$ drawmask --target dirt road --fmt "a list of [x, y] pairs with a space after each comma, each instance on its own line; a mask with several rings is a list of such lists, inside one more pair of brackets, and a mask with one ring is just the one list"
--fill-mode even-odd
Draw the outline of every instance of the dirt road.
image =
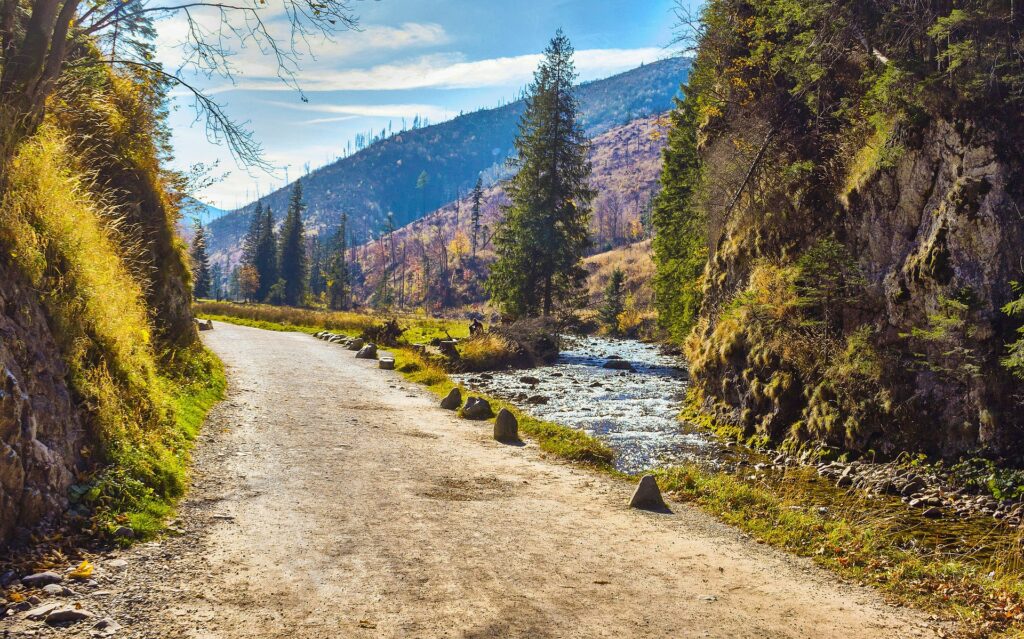
[[835, 578], [809, 564], [762, 547], [690, 506], [674, 504], [671, 516], [626, 509], [630, 486], [600, 475], [543, 459], [535, 446], [513, 447], [490, 441], [488, 427], [462, 420], [436, 407], [436, 398], [340, 348], [300, 334], [272, 333], [218, 323], [204, 338], [229, 367], [230, 398], [213, 412], [196, 455], [193, 492], [180, 511], [181, 535], [126, 551], [122, 578], [101, 606], [125, 626], [127, 636], [211, 638], [430, 637], [797, 637], [836, 638], [933, 636], [922, 615], [886, 605], [869, 589], [836, 584]]

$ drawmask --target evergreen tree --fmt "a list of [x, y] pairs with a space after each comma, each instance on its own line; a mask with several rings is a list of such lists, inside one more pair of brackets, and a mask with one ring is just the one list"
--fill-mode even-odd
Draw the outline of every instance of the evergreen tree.
[[672, 113], [668, 144], [663, 154], [664, 167], [661, 179], [661, 188], [654, 202], [651, 218], [654, 234], [652, 245], [656, 267], [654, 282], [655, 299], [659, 314], [659, 322], [675, 340], [682, 341], [693, 325], [700, 305], [701, 297], [699, 280], [708, 256], [706, 218], [693, 203], [693, 195], [702, 176], [697, 146], [694, 98], [688, 97], [678, 102]]
[[194, 222], [194, 235], [192, 240], [190, 254], [193, 278], [193, 293], [195, 298], [210, 298], [212, 285], [210, 266], [207, 251], [207, 244], [205, 230], [197, 218]]
[[327, 259], [325, 255], [326, 250], [324, 245], [320, 240], [318, 236], [313, 236], [309, 242], [309, 248], [308, 255], [309, 267], [308, 288], [310, 293], [315, 297], [319, 299], [325, 292], [327, 287]]
[[605, 297], [604, 302], [599, 312], [599, 322], [612, 334], [617, 334], [619, 330], [619, 317], [624, 309], [624, 292], [623, 287], [625, 275], [621, 268], [615, 268], [612, 273], [608, 284], [605, 290]]
[[211, 288], [211, 294], [217, 301], [221, 301], [225, 295], [224, 291], [225, 287], [223, 270], [220, 262], [215, 262], [210, 266]]
[[351, 286], [348, 263], [346, 252], [347, 224], [347, 215], [342, 213], [339, 226], [334, 237], [328, 253], [327, 264], [327, 300], [329, 307], [333, 310], [344, 310], [349, 307], [350, 293]]
[[307, 261], [306, 257], [302, 216], [305, 206], [302, 200], [302, 180], [297, 180], [293, 187], [285, 220], [280, 231], [278, 258], [278, 277], [281, 284], [281, 301], [286, 305], [297, 306], [302, 303], [306, 288]]
[[257, 203], [243, 246], [242, 264], [251, 267], [246, 273], [245, 282], [246, 288], [245, 297], [264, 302], [268, 297], [270, 289], [277, 280], [277, 243], [274, 231], [274, 218], [270, 208], [264, 209], [261, 203]]
[[482, 182], [482, 178], [478, 177], [472, 192], [471, 198], [472, 202], [471, 215], [471, 243], [472, 255], [476, 258], [481, 227], [480, 223], [481, 217], [481, 208], [483, 195]]
[[576, 73], [572, 60], [573, 50], [568, 39], [560, 29], [545, 51], [545, 58], [535, 73], [515, 144], [518, 156], [515, 163], [519, 171], [507, 186], [511, 203], [493, 241], [499, 258], [493, 266], [487, 286], [492, 298], [506, 314], [513, 316], [550, 315], [557, 304], [575, 304], [586, 274], [580, 262], [590, 244], [589, 229], [590, 207], [594, 194], [588, 183], [591, 172], [587, 141], [578, 119], [578, 103], [573, 90]]

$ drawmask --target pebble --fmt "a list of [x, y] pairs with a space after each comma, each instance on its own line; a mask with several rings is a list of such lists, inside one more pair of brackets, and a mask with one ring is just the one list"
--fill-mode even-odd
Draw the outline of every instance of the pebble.
[[70, 589], [58, 584], [49, 584], [43, 587], [44, 592], [51, 596], [66, 596], [74, 594]]
[[82, 609], [67, 607], [65, 608], [60, 608], [51, 612], [46, 616], [45, 620], [47, 624], [73, 623], [86, 619], [91, 618], [92, 614]]
[[24, 586], [35, 588], [41, 588], [49, 584], [55, 584], [64, 581], [62, 577], [56, 573], [49, 571], [47, 571], [23, 577], [21, 581]]

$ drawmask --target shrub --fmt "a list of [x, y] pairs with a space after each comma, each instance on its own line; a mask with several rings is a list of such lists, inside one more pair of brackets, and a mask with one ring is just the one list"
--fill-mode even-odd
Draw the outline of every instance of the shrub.
[[461, 343], [459, 348], [462, 368], [467, 371], [482, 371], [506, 368], [522, 363], [524, 355], [518, 345], [499, 333], [493, 332], [481, 332]]

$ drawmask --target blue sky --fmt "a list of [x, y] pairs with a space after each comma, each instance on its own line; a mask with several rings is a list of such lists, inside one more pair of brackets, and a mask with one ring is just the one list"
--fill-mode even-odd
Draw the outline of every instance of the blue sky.
[[[347, 142], [362, 131], [400, 128], [403, 116], [409, 125], [416, 114], [437, 122], [468, 111], [514, 99], [529, 81], [539, 54], [559, 26], [565, 30], [577, 50], [577, 68], [583, 81], [605, 77], [671, 54], [674, 0], [355, 0], [352, 5], [360, 20], [360, 32], [340, 32], [330, 41], [313, 41], [300, 61], [296, 78], [309, 102], [302, 101], [300, 93], [276, 78], [276, 63], [252, 46], [238, 48], [232, 62], [239, 71], [231, 82], [219, 77], [193, 79], [213, 94], [233, 119], [247, 122], [276, 170], [270, 174], [237, 166], [226, 149], [208, 142], [203, 122], [195, 122], [188, 97], [176, 92], [171, 118], [178, 167], [185, 169], [197, 163], [220, 162], [214, 174], [227, 176], [198, 195], [206, 202], [225, 208], [235, 208], [303, 173], [307, 162], [314, 169], [343, 154]], [[184, 32], [182, 19], [173, 17], [157, 23], [161, 59], [172, 66], [182, 55], [175, 46]]]

